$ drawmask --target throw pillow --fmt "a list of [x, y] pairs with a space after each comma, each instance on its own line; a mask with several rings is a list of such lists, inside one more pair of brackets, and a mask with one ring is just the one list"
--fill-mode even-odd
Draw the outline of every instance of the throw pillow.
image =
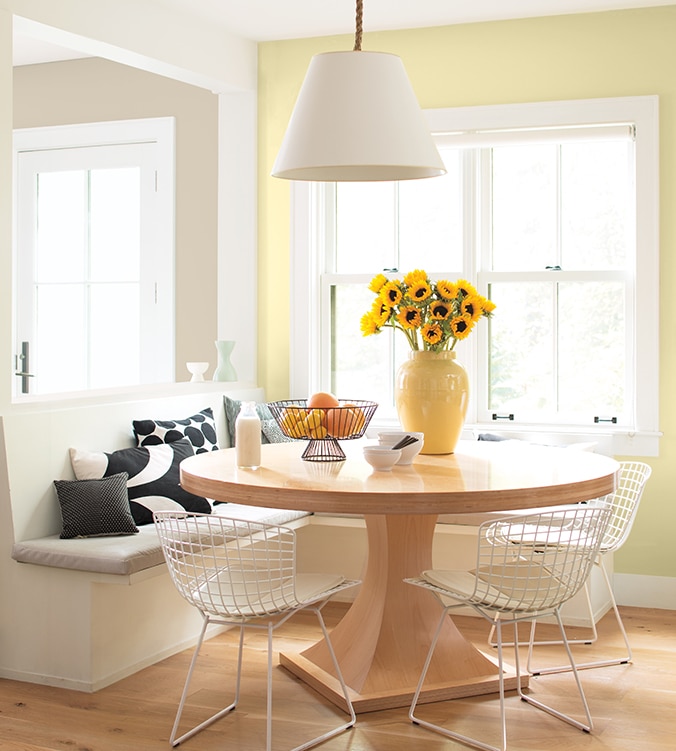
[[127, 490], [127, 474], [122, 472], [103, 479], [75, 480], [55, 480], [54, 484], [60, 506], [62, 521], [61, 539], [69, 539], [77, 537], [86, 537], [135, 534], [139, 532], [131, 513]]
[[77, 479], [98, 479], [122, 472], [128, 473], [127, 489], [132, 516], [137, 525], [149, 524], [153, 522], [152, 512], [159, 510], [184, 510], [201, 513], [210, 513], [211, 507], [206, 499], [187, 492], [179, 484], [179, 465], [182, 460], [194, 454], [192, 445], [186, 437], [168, 444], [128, 448], [109, 453], [84, 451], [70, 448], [71, 463]]
[[[256, 410], [261, 422], [261, 441], [263, 444], [272, 443], [286, 442], [294, 440], [284, 435], [269, 409], [266, 403], [256, 403]], [[235, 446], [235, 422], [240, 410], [242, 401], [232, 399], [228, 396], [224, 396], [224, 404], [226, 420], [230, 446]]]
[[134, 420], [132, 424], [137, 446], [147, 446], [173, 442], [186, 438], [190, 441], [194, 448], [195, 453], [201, 453], [219, 449], [213, 410], [209, 406], [196, 414], [183, 419], [171, 420]]

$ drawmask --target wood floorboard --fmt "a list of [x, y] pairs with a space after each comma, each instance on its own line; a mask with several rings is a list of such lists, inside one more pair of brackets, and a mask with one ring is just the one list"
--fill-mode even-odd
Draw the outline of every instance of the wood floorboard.
[[[632, 664], [581, 671], [581, 676], [595, 724], [591, 735], [577, 730], [518, 700], [515, 695], [508, 696], [508, 743], [511, 751], [672, 751], [676, 746], [676, 611], [621, 608], [634, 653]], [[0, 751], [168, 751], [168, 738], [191, 654], [186, 650], [94, 694], [90, 694], [0, 679]], [[265, 686], [265, 637], [256, 635], [247, 638], [241, 703], [235, 711], [181, 746], [188, 751], [221, 751], [226, 748], [242, 751], [259, 751], [264, 748]], [[288, 749], [342, 721], [345, 715], [279, 666], [274, 673], [274, 700], [273, 749]], [[320, 746], [325, 751], [451, 751], [466, 748], [409, 723], [405, 708], [359, 715], [357, 727]], [[236, 666], [236, 638], [224, 633], [205, 643], [185, 713], [185, 725], [197, 723], [230, 701], [230, 682]], [[419, 715], [469, 734], [481, 734], [489, 742], [497, 742], [497, 700], [492, 696], [484, 696], [422, 706]], [[581, 707], [570, 674], [532, 677], [530, 691], [539, 698], [579, 717]], [[610, 614], [599, 623], [599, 639], [595, 644], [575, 646], [576, 659], [583, 661], [621, 654], [623, 644]], [[301, 650], [318, 638], [316, 623], [302, 614], [278, 631], [275, 647], [282, 650]], [[487, 648], [488, 625], [479, 618], [460, 617], [455, 620], [466, 635], [481, 648]], [[537, 648], [538, 664], [559, 664], [562, 648], [549, 646]], [[342, 611], [339, 603], [327, 609], [327, 623], [335, 623]], [[544, 637], [552, 627], [544, 626], [537, 632]]]

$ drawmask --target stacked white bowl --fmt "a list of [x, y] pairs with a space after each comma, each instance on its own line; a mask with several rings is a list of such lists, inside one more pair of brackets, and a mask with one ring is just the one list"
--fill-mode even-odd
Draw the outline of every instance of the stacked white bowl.
[[373, 445], [364, 447], [363, 451], [365, 460], [376, 470], [381, 471], [390, 471], [395, 464], [401, 459], [401, 450], [395, 450], [390, 447], [392, 446]]
[[392, 447], [408, 436], [418, 440], [409, 444], [400, 449], [401, 455], [397, 463], [399, 465], [409, 465], [420, 452], [423, 446], [424, 440], [424, 434], [421, 432], [412, 432], [387, 430], [378, 433], [378, 437], [379, 445], [385, 447]]

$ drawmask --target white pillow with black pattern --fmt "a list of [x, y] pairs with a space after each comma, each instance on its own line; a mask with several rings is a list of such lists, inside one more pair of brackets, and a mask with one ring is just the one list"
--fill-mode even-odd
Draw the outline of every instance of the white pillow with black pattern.
[[187, 438], [161, 445], [128, 448], [109, 453], [84, 451], [70, 448], [71, 463], [77, 479], [98, 479], [122, 472], [128, 473], [127, 489], [132, 516], [137, 525], [152, 524], [154, 511], [169, 510], [210, 513], [211, 505], [206, 499], [185, 491], [180, 485], [179, 464], [185, 459], [194, 455], [193, 447]]
[[62, 522], [61, 539], [69, 539], [79, 537], [114, 536], [135, 534], [139, 532], [132, 516], [127, 491], [128, 475], [124, 472], [101, 479], [75, 480], [55, 480], [54, 484], [61, 511]]
[[132, 421], [133, 429], [136, 440], [137, 446], [148, 446], [174, 442], [186, 438], [190, 441], [194, 448], [194, 453], [202, 453], [219, 449], [215, 421], [211, 407], [207, 407], [196, 414], [186, 418], [171, 420], [163, 420], [149, 419]]

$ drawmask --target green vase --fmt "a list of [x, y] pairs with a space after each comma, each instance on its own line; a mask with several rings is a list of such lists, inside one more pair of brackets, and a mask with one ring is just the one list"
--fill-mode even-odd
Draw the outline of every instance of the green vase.
[[236, 342], [231, 340], [216, 340], [215, 345], [217, 350], [218, 356], [217, 366], [213, 376], [213, 381], [237, 381], [237, 374], [234, 367], [230, 361], [230, 357]]

